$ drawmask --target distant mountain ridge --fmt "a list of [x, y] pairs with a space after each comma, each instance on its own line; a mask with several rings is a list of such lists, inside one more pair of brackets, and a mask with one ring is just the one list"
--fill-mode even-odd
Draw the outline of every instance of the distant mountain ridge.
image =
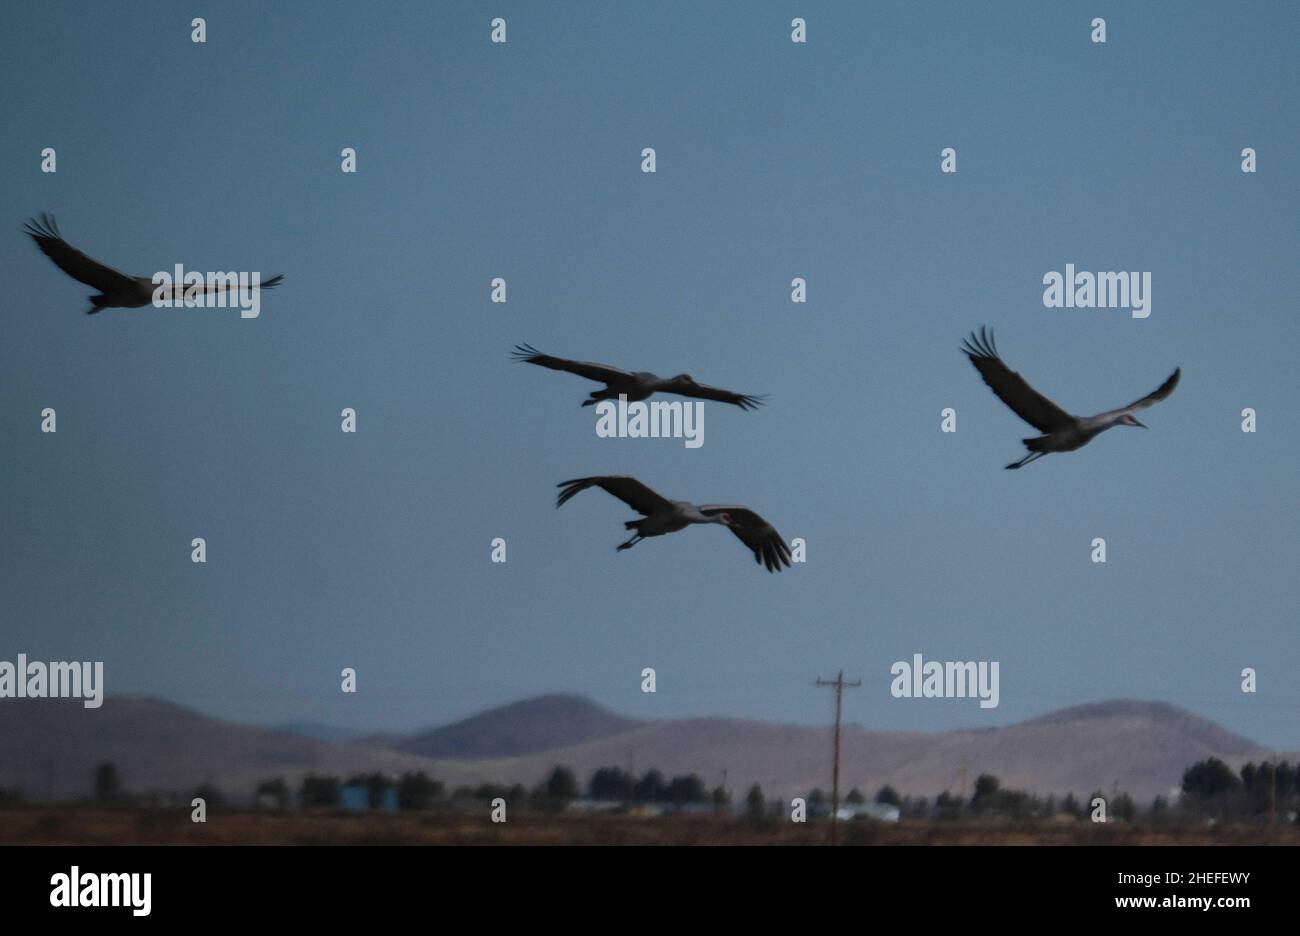
[[[439, 728], [403, 736], [372, 735], [339, 742], [214, 719], [157, 698], [109, 697], [101, 709], [85, 710], [78, 700], [0, 701], [0, 787], [16, 787], [33, 797], [87, 797], [96, 765], [110, 760], [117, 766], [126, 790], [187, 792], [209, 782], [230, 793], [249, 792], [262, 780], [282, 775], [295, 785], [306, 772], [344, 777], [375, 770], [394, 775], [421, 769], [452, 787], [488, 783], [536, 785], [556, 764], [571, 767], [583, 783], [597, 767], [634, 765], [639, 773], [654, 766], [667, 775], [697, 773], [712, 785], [726, 773], [732, 792], [741, 795], [755, 782], [770, 796], [789, 796], [829, 784], [830, 728], [727, 718], [643, 720], [616, 714], [579, 695], [547, 695], [506, 705]], [[981, 773], [995, 774], [1008, 787], [1043, 793], [1087, 793], [1118, 787], [1143, 800], [1175, 790], [1187, 765], [1214, 756], [1234, 765], [1271, 756], [1271, 751], [1185, 710], [1158, 701], [1110, 700], [1058, 710], [1010, 726], [931, 733], [870, 731], [858, 725], [845, 725], [842, 740], [842, 785], [872, 793], [886, 783], [907, 794], [932, 796], [944, 790], [957, 791]]]
[[479, 759], [520, 756], [564, 747], [615, 735], [643, 724], [640, 720], [618, 715], [581, 696], [568, 694], [550, 694], [524, 700], [484, 712], [456, 723], [399, 739], [392, 747], [403, 752], [438, 759]]

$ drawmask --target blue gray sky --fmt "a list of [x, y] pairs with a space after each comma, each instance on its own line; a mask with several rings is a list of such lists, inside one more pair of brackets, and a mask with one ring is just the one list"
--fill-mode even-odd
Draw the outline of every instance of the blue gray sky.
[[[34, 4], [7, 12], [0, 254], [9, 279], [0, 363], [2, 657], [104, 660], [108, 694], [153, 693], [217, 716], [267, 723], [303, 718], [365, 728], [414, 729], [542, 691], [573, 691], [644, 718], [715, 714], [809, 723], [828, 719], [832, 696], [810, 684], [841, 669], [866, 684], [845, 696], [845, 718], [880, 729], [929, 729], [1005, 724], [1071, 704], [1121, 696], [1169, 700], [1272, 746], [1300, 747], [1296, 465], [1299, 134], [1295, 4], [503, 3], [488, 4]], [[598, 440], [584, 380], [508, 361], [520, 340], [549, 352], [771, 394], [756, 414], [708, 403], [702, 449], [667, 440]], [[253, 321], [224, 310], [83, 311], [89, 290], [58, 272], [20, 231], [24, 218], [52, 210], [71, 243], [133, 274], [186, 267], [286, 274]], [[631, 510], [597, 490], [555, 510], [555, 483], [597, 473], [632, 473], [673, 498], [747, 504], [808, 546], [808, 563], [768, 576], [724, 529], [700, 528], [615, 553]], [[995, 325], [1004, 359], [1066, 408], [1087, 414], [1134, 400], [1183, 367], [1177, 393], [1143, 417], [1150, 431], [1115, 429], [1080, 451], [1004, 472], [1032, 431], [991, 395], [957, 346], [980, 323]], [[919, 652], [934, 660], [999, 660], [1002, 704], [891, 699], [889, 665]], [[1152, 272], [1152, 314], [1043, 307], [1041, 277], [1064, 267]], [[507, 18], [508, 44], [488, 42], [490, 17]], [[207, 17], [208, 43], [189, 42], [191, 16]], [[339, 693], [342, 667], [358, 670], [359, 693]], [[807, 277], [808, 303], [790, 303], [791, 277]], [[340, 409], [357, 409], [359, 433], [340, 433]], [[790, 42], [792, 16], [808, 20], [808, 44]], [[1239, 691], [1245, 666], [1259, 669], [1259, 693]], [[1107, 44], [1089, 42], [1092, 17], [1107, 18]], [[38, 432], [45, 406], [58, 410], [58, 434]], [[194, 536], [208, 539], [207, 565], [189, 561]], [[956, 148], [958, 173], [939, 174], [939, 153]], [[494, 276], [508, 280], [508, 303], [488, 301]], [[344, 146], [358, 150], [357, 174], [338, 171]], [[939, 432], [942, 408], [958, 410], [958, 433]], [[640, 693], [642, 667], [657, 669], [658, 693]], [[1260, 171], [1242, 174], [1240, 150], [1255, 147]], [[57, 174], [38, 171], [45, 146], [58, 150]], [[1258, 410], [1259, 432], [1240, 432], [1242, 408]], [[1089, 562], [1095, 536], [1108, 540], [1108, 563]], [[508, 563], [488, 561], [496, 536], [508, 540]], [[639, 171], [645, 146], [658, 153], [657, 174]]]

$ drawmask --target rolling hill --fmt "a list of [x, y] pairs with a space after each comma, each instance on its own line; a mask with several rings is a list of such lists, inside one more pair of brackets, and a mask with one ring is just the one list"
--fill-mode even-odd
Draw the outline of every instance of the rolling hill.
[[620, 734], [641, 725], [641, 721], [614, 714], [582, 696], [553, 694], [525, 700], [485, 712], [456, 723], [397, 740], [392, 746], [403, 752], [439, 759], [479, 759], [523, 755], [559, 749]]
[[188, 792], [209, 781], [226, 791], [251, 791], [259, 781], [282, 775], [295, 782], [308, 772], [343, 776], [374, 769], [392, 773], [429, 768], [429, 761], [388, 749], [328, 742], [295, 734], [214, 719], [162, 700], [142, 697], [110, 697], [100, 709], [86, 710], [79, 700], [28, 700], [0, 705], [0, 787], [21, 789], [29, 798], [80, 798], [91, 794], [95, 766], [110, 761], [116, 765], [124, 790]]

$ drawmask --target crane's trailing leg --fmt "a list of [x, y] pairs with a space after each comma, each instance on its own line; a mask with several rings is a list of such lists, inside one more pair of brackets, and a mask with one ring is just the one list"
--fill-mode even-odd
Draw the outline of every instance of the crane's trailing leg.
[[1027, 464], [1046, 454], [1046, 452], [1039, 451], [1032, 452], [1017, 462], [1005, 466], [1006, 469], [1018, 469]]
[[625, 529], [630, 530], [636, 530], [636, 536], [618, 546], [617, 551], [629, 549], [644, 537], [640, 530], [641, 520], [625, 521]]

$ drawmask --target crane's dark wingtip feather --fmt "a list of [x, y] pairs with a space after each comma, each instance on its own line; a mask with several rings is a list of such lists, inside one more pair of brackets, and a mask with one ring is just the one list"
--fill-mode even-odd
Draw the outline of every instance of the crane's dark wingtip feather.
[[981, 326], [977, 331], [972, 331], [970, 335], [963, 340], [961, 351], [973, 360], [979, 358], [999, 358], [993, 340], [992, 332], [985, 326]]
[[1179, 367], [1167, 378], [1157, 390], [1153, 392], [1152, 397], [1157, 401], [1167, 398], [1176, 388], [1179, 382], [1181, 374], [1181, 368]]
[[762, 563], [770, 573], [782, 571], [782, 568], [791, 567], [789, 547], [781, 537], [773, 531], [767, 539], [754, 549], [755, 560]]
[[593, 478], [580, 478], [562, 482], [556, 486], [564, 489], [558, 495], [556, 504], [557, 508], [561, 506], [577, 494], [588, 487], [593, 482]]
[[981, 326], [977, 331], [973, 331], [963, 342], [963, 352], [973, 359], [978, 358], [996, 358], [997, 354], [992, 342], [992, 336], [986, 326]]
[[516, 344], [512, 354], [515, 360], [520, 361], [529, 361], [530, 358], [542, 356], [537, 350], [527, 343]]
[[62, 240], [53, 216], [43, 213], [37, 218], [29, 218], [24, 225], [24, 232], [35, 239], [39, 244], [41, 240]]

